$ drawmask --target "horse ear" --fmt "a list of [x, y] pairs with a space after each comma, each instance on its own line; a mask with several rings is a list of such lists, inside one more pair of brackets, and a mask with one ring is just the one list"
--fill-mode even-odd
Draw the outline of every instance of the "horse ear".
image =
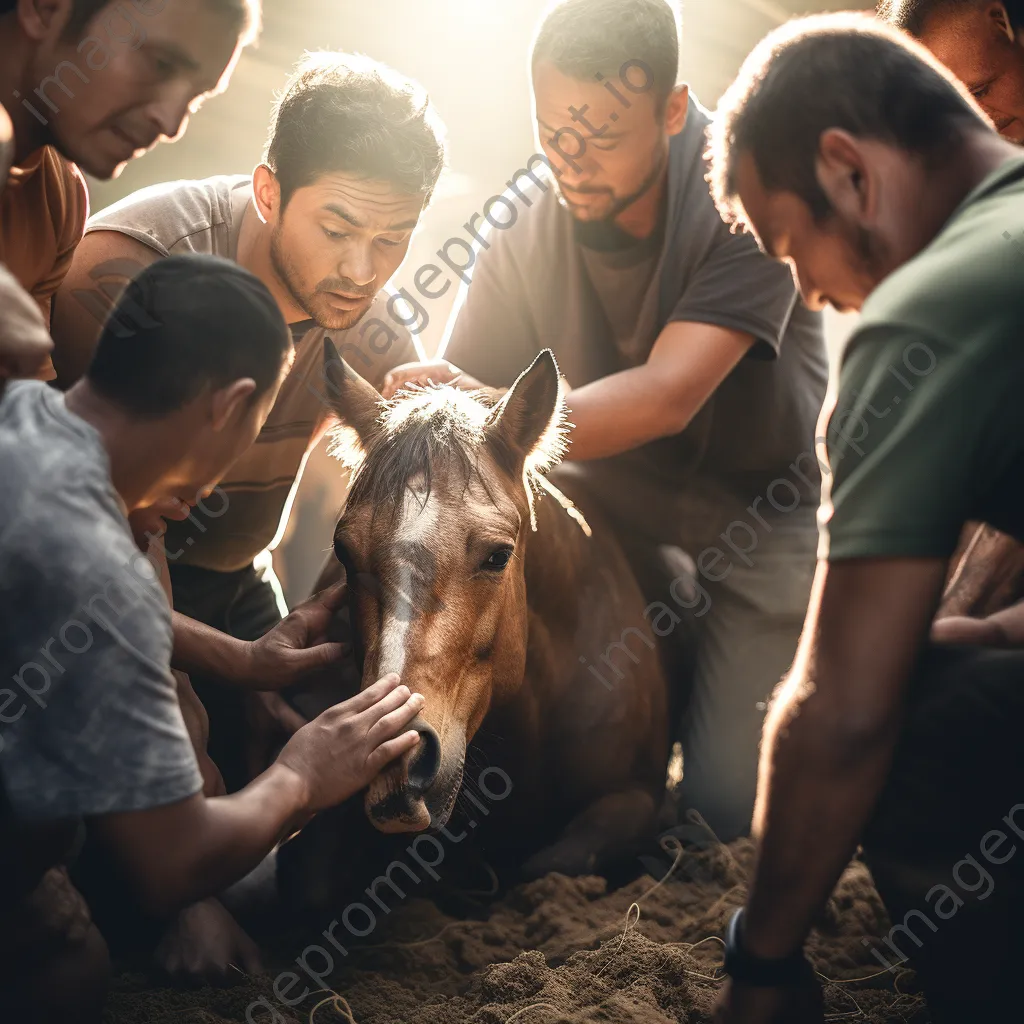
[[376, 389], [363, 378], [342, 359], [330, 337], [324, 337], [324, 377], [327, 387], [327, 397], [333, 410], [345, 426], [349, 427], [356, 433], [361, 447], [365, 450], [380, 429], [379, 418], [382, 399]]
[[553, 353], [546, 348], [536, 358], [529, 368], [524, 371], [488, 417], [487, 437], [511, 457], [517, 471], [529, 463], [532, 468], [542, 471], [559, 460], [564, 449], [563, 422], [564, 409], [561, 379]]

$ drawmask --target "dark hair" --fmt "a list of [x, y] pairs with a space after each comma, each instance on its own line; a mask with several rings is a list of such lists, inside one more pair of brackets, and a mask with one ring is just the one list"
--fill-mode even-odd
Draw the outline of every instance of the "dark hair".
[[841, 128], [857, 136], [880, 140], [934, 161], [959, 144], [971, 129], [987, 130], [991, 127], [970, 95], [924, 48], [896, 30], [860, 13], [840, 13], [795, 20], [769, 34], [746, 59], [738, 76], [722, 98], [709, 134], [710, 181], [718, 208], [727, 221], [744, 223], [746, 218], [736, 194], [736, 169], [741, 154], [751, 153], [765, 189], [795, 192], [809, 207], [818, 221], [832, 213], [830, 204], [817, 179], [816, 163], [821, 135], [830, 128]]
[[[898, 28], [918, 37], [923, 33], [926, 22], [932, 15], [945, 9], [951, 9], [980, 5], [983, 0], [882, 0], [878, 5], [878, 16]], [[1024, 0], [1002, 0], [1011, 24], [1017, 28], [1024, 28]]]
[[430, 200], [445, 163], [444, 126], [422, 87], [385, 65], [363, 55], [332, 52], [306, 52], [275, 105], [264, 160], [278, 179], [284, 207], [296, 190], [309, 185], [326, 173], [347, 172], [390, 183], [411, 196], [422, 196], [425, 205]]
[[623, 65], [631, 61], [643, 62], [651, 69], [655, 101], [659, 116], [678, 81], [681, 23], [677, 8], [667, 0], [563, 0], [549, 10], [540, 24], [533, 43], [531, 65], [534, 71], [540, 63], [549, 62], [562, 73], [575, 79], [593, 81], [598, 73], [616, 80]]
[[183, 407], [207, 389], [218, 389], [245, 377], [256, 381], [255, 398], [266, 392], [276, 381], [293, 340], [278, 306], [265, 285], [251, 273], [231, 261], [212, 256], [193, 255], [162, 258], [141, 271], [130, 283], [107, 318], [86, 377], [97, 392], [131, 414], [143, 418], [161, 418]]

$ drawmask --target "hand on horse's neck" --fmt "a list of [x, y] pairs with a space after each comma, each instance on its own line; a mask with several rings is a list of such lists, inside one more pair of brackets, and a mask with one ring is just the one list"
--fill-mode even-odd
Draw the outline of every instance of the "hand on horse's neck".
[[151, 503], [158, 498], [167, 496], [159, 484], [170, 475], [182, 457], [176, 449], [181, 446], [173, 426], [165, 419], [142, 421], [130, 416], [96, 393], [85, 379], [66, 392], [65, 400], [68, 410], [83, 420], [96, 430], [108, 455], [112, 484], [128, 512]]

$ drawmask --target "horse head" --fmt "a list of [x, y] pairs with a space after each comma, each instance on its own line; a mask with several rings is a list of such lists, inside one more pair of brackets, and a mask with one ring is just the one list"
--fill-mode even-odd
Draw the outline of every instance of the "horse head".
[[417, 389], [384, 404], [375, 389], [340, 359], [331, 341], [325, 341], [325, 374], [334, 407], [344, 426], [333, 448], [356, 467], [346, 504], [334, 534], [334, 551], [345, 568], [363, 688], [387, 673], [398, 673], [409, 688], [426, 696], [424, 712], [412, 723], [422, 738], [417, 746], [374, 779], [367, 792], [365, 809], [374, 826], [385, 833], [415, 831], [446, 824], [460, 788], [466, 749], [492, 704], [514, 694], [523, 684], [527, 646], [527, 602], [524, 561], [538, 476], [560, 457], [563, 442], [561, 382], [553, 354], [543, 351], [496, 405], [453, 387]]

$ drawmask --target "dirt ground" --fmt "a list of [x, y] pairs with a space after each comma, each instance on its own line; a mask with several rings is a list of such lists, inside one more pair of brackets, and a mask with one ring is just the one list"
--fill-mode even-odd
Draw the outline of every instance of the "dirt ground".
[[[659, 885], [648, 874], [611, 893], [604, 879], [551, 876], [516, 888], [494, 903], [467, 896], [464, 913], [446, 914], [430, 900], [409, 898], [361, 946], [345, 937], [350, 956], [328, 982], [339, 998], [319, 989], [289, 1011], [274, 997], [274, 974], [296, 968], [295, 959], [309, 943], [325, 940], [312, 929], [274, 936], [268, 977], [243, 979], [233, 988], [184, 991], [154, 988], [143, 975], [121, 974], [109, 1007], [105, 1024], [220, 1024], [246, 1021], [246, 1008], [261, 997], [277, 1011], [258, 1009], [250, 1020], [311, 1024], [456, 1024], [557, 1024], [663, 1024], [709, 1022], [721, 956], [720, 937], [731, 911], [741, 903], [752, 851], [748, 841], [680, 856], [675, 872]], [[847, 871], [808, 948], [817, 970], [825, 977], [826, 1021], [871, 1021], [877, 1024], [926, 1024], [929, 1019], [911, 971], [889, 972], [871, 955], [872, 938], [888, 930], [885, 914], [865, 867], [855, 862]], [[284, 989], [293, 999], [305, 985]]]

